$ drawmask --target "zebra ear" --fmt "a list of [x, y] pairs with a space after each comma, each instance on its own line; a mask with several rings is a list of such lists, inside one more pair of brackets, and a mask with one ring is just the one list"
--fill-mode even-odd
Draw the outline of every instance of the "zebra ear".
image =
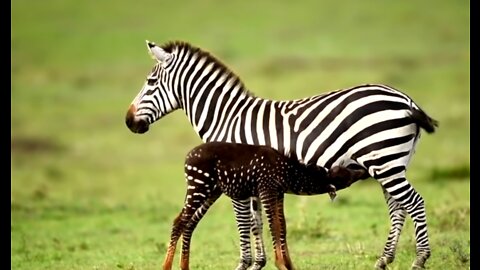
[[161, 48], [154, 43], [147, 40], [146, 41], [149, 52], [153, 59], [159, 62], [163, 62], [162, 63], [166, 62], [171, 58], [171, 54], [170, 54], [166, 52]]

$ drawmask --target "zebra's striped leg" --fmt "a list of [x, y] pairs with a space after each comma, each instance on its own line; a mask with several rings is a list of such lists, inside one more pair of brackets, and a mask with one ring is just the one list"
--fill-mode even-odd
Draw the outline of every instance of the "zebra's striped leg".
[[277, 205], [277, 209], [281, 225], [280, 227], [281, 231], [280, 233], [280, 237], [282, 252], [286, 265], [288, 269], [293, 270], [295, 269], [291, 260], [289, 253], [287, 241], [287, 229], [285, 217], [284, 212], [284, 200], [283, 196], [278, 199]]
[[423, 269], [426, 261], [430, 256], [431, 251], [429, 246], [425, 208], [423, 199], [419, 193], [418, 194], [403, 175], [399, 176], [396, 173], [395, 177], [390, 177], [381, 181], [383, 187], [404, 210], [409, 214], [413, 221], [415, 229], [416, 245], [416, 258], [412, 265], [412, 269]]
[[[221, 190], [217, 188], [211, 192], [211, 194], [206, 197], [204, 202], [200, 206], [191, 217], [189, 221], [186, 225], [183, 233], [182, 240], [182, 250], [180, 264], [180, 268], [183, 270], [189, 270], [189, 258], [191, 238], [193, 232], [197, 225], [213, 203], [219, 198], [221, 194]], [[201, 197], [196, 200], [192, 201], [195, 203], [201, 203]]]
[[278, 211], [279, 207], [278, 204], [281, 198], [283, 198], [283, 194], [264, 192], [260, 192], [260, 196], [262, 203], [264, 206], [268, 221], [275, 253], [275, 264], [278, 270], [289, 270], [286, 265], [283, 255], [282, 251], [281, 238], [281, 230], [282, 223], [280, 220]]
[[255, 238], [255, 257], [253, 265], [249, 270], [259, 270], [263, 268], [266, 264], [266, 260], [265, 247], [263, 239], [263, 231], [262, 210], [261, 203], [258, 197], [251, 197], [251, 212], [252, 216], [251, 223], [251, 231]]
[[251, 245], [250, 238], [250, 217], [251, 219], [250, 210], [250, 198], [243, 200], [232, 200], [233, 207], [235, 214], [236, 223], [240, 238], [240, 260], [238, 265], [234, 270], [246, 270], [252, 263]]
[[398, 242], [405, 220], [407, 212], [395, 200], [386, 190], [382, 187], [389, 211], [389, 215], [391, 223], [390, 231], [384, 249], [382, 256], [378, 259], [375, 265], [375, 269], [385, 269], [387, 264], [393, 262], [395, 257], [395, 253]]

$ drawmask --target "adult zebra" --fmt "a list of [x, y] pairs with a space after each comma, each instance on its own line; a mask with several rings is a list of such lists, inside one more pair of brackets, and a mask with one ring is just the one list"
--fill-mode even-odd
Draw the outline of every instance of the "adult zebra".
[[[389, 210], [391, 225], [389, 234], [382, 254], [375, 264], [376, 269], [385, 269], [387, 264], [393, 262], [398, 240], [408, 212], [414, 223], [416, 243], [416, 257], [412, 265], [413, 269], [423, 268], [430, 255], [424, 200], [406, 179], [406, 168], [413, 154], [422, 128], [429, 133], [434, 132], [438, 122], [431, 118], [407, 95], [386, 85], [363, 85], [296, 100], [278, 101], [259, 98], [249, 92], [239, 78], [210, 53], [181, 41], [169, 42], [161, 47], [147, 41], [147, 46], [156, 63], [142, 88], [129, 107], [126, 117], [126, 124], [132, 132], [141, 133], [148, 131], [150, 125], [172, 111], [182, 109], [197, 133], [204, 142], [220, 141], [267, 145], [286, 153], [293, 152], [300, 161], [330, 168], [335, 165], [364, 168], [381, 184]], [[244, 217], [236, 216], [242, 242], [245, 246], [250, 236], [244, 229], [250, 225]], [[242, 214], [249, 210], [249, 201], [234, 205]], [[241, 260], [252, 260], [249, 248], [241, 251]], [[205, 206], [199, 215], [204, 215], [209, 206]]]

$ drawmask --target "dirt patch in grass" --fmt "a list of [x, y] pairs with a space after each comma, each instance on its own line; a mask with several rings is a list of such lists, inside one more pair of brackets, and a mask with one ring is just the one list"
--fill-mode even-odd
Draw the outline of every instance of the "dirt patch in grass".
[[25, 154], [40, 153], [44, 153], [59, 152], [65, 150], [65, 147], [59, 143], [47, 138], [34, 137], [22, 136], [16, 136], [15, 138], [11, 138], [11, 152], [14, 153]]

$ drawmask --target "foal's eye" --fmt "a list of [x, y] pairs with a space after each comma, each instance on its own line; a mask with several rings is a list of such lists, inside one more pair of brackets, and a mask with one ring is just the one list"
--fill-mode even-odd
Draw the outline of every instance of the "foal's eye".
[[158, 79], [153, 78], [149, 78], [148, 80], [147, 78], [147, 84], [151, 86], [155, 84], [157, 80]]

